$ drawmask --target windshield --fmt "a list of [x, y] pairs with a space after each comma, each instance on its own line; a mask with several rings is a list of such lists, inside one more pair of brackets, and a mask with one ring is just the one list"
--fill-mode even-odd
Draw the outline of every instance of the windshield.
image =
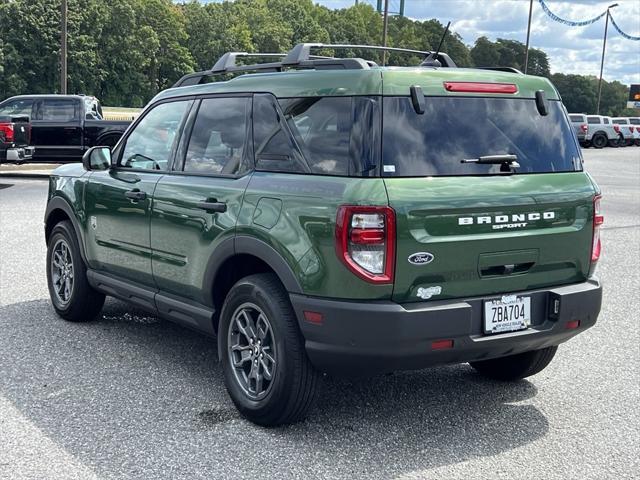
[[463, 163], [462, 160], [498, 155], [515, 155], [519, 166], [514, 169], [515, 173], [537, 173], [578, 171], [583, 168], [576, 140], [559, 101], [549, 101], [549, 115], [541, 116], [533, 99], [482, 98], [476, 97], [425, 97], [425, 114], [420, 115], [415, 112], [409, 97], [386, 97], [383, 106], [383, 176], [429, 176], [497, 174], [501, 172], [501, 165], [492, 163]]

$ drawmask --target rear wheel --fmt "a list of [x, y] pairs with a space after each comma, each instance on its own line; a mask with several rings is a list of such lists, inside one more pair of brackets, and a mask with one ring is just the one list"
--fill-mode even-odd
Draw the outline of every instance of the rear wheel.
[[600, 149], [606, 146], [608, 141], [607, 137], [603, 134], [598, 134], [594, 135], [591, 142], [594, 147], [598, 149]]
[[469, 363], [477, 372], [486, 377], [497, 380], [508, 381], [518, 380], [538, 373], [544, 369], [551, 361], [554, 357], [558, 347], [554, 346], [542, 349], [531, 351], [499, 358]]
[[226, 387], [232, 400], [240, 412], [249, 420], [262, 426], [274, 426], [292, 423], [302, 420], [312, 406], [316, 395], [319, 374], [312, 366], [305, 352], [304, 341], [298, 327], [296, 318], [286, 292], [277, 277], [272, 274], [258, 274], [243, 278], [233, 286], [226, 299], [222, 310], [219, 329], [220, 351]]
[[76, 322], [82, 322], [94, 319], [100, 311], [104, 303], [105, 296], [95, 290], [89, 285], [86, 275], [86, 267], [81, 256], [74, 229], [69, 221], [63, 221], [54, 226], [48, 242], [47, 255], [47, 278], [51, 301], [56, 312], [64, 319]]

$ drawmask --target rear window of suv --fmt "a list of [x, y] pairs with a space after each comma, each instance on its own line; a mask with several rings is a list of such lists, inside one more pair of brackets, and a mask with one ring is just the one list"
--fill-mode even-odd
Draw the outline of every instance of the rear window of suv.
[[462, 163], [462, 160], [494, 155], [516, 155], [520, 166], [515, 173], [536, 173], [577, 171], [582, 169], [580, 152], [560, 101], [549, 101], [549, 115], [541, 116], [533, 99], [519, 99], [464, 97], [425, 97], [425, 114], [416, 114], [409, 97], [385, 97], [383, 105], [383, 176], [435, 176], [499, 174], [501, 165], [492, 164]]

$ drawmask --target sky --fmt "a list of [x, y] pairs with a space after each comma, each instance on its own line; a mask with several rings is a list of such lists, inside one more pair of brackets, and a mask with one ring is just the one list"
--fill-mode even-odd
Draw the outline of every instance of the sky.
[[[514, 39], [525, 43], [530, 0], [405, 0], [405, 15], [416, 20], [436, 19], [445, 24], [451, 20], [451, 28], [462, 36], [464, 42], [471, 47], [477, 38], [484, 35], [493, 40], [500, 38]], [[573, 73], [598, 76], [599, 72], [605, 24], [605, 17], [591, 26], [577, 27], [569, 26], [556, 22], [546, 15], [538, 1], [534, 0], [530, 46], [542, 49], [548, 54], [552, 73]], [[633, 36], [640, 36], [640, 0], [545, 0], [546, 6], [559, 17], [574, 21], [581, 21], [595, 17], [614, 2], [620, 5], [610, 11], [622, 31]], [[640, 41], [625, 40], [609, 23], [603, 78], [610, 81], [617, 80], [625, 84], [640, 83]], [[356, 0], [313, 0], [330, 8], [343, 8], [353, 5]], [[400, 0], [390, 0], [390, 11], [398, 10]], [[360, 0], [360, 2], [376, 5], [376, 0]]]

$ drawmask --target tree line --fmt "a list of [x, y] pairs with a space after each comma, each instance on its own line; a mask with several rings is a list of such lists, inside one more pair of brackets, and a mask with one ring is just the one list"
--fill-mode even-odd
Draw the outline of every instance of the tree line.
[[[382, 17], [369, 5], [364, 3], [337, 10], [313, 4], [312, 0], [240, 0], [204, 4], [194, 1], [180, 4], [165, 0], [68, 0], [68, 92], [96, 95], [105, 105], [141, 107], [158, 92], [169, 87], [185, 73], [209, 68], [226, 51], [283, 52], [300, 42], [380, 44], [383, 30]], [[58, 92], [60, 83], [60, 0], [0, 0], [0, 100], [16, 94]], [[445, 38], [442, 49], [450, 55], [459, 66], [509, 66], [523, 69], [525, 45], [518, 41], [501, 38], [494, 42], [484, 37], [478, 38], [472, 47], [466, 46], [458, 33], [450, 32]], [[550, 74], [548, 57], [544, 51], [531, 48], [529, 52], [529, 74], [550, 77], [558, 88], [569, 111], [595, 112], [597, 78], [579, 75]], [[388, 29], [388, 45], [423, 50], [435, 50], [442, 36], [445, 26], [437, 20], [418, 21], [403, 17], [390, 17]], [[603, 82], [601, 113], [619, 115], [625, 107], [628, 88], [619, 82]], [[393, 53], [387, 57], [387, 64], [418, 64], [422, 58]], [[381, 53], [352, 51], [340, 53], [360, 56], [380, 62]]]

